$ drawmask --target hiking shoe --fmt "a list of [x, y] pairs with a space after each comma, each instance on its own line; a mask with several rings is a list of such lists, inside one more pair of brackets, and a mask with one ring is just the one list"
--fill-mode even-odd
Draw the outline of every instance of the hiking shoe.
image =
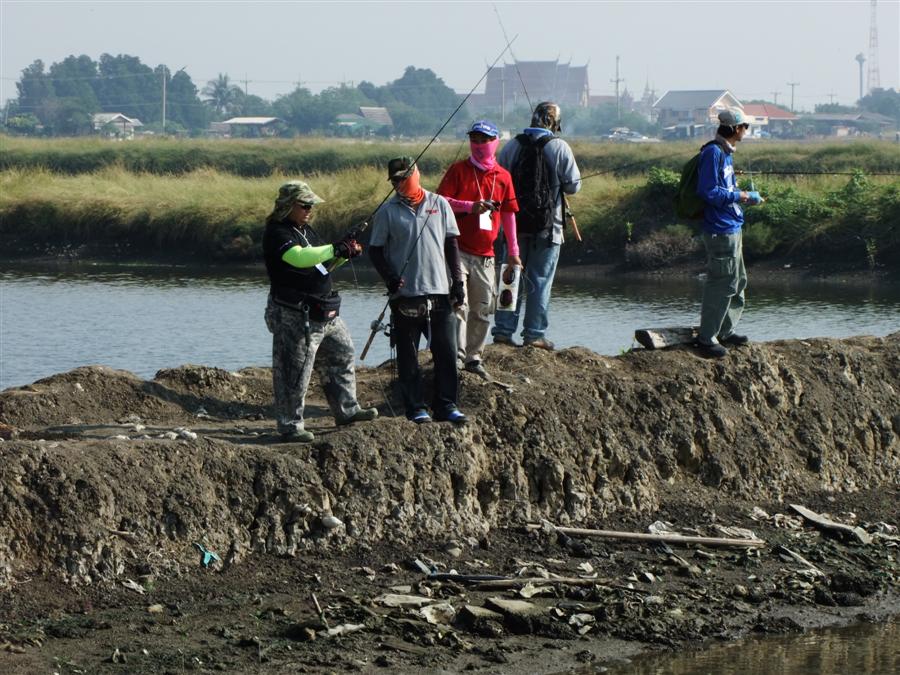
[[732, 334], [728, 336], [723, 338], [719, 338], [720, 344], [738, 347], [746, 345], [749, 341], [748, 337], [744, 335], [740, 335], [732, 333]]
[[436, 414], [435, 418], [439, 421], [446, 421], [459, 424], [464, 424], [469, 421], [465, 414], [456, 408], [452, 408], [438, 416]]
[[371, 421], [378, 417], [378, 412], [376, 408], [372, 407], [373, 408], [360, 408], [352, 415], [346, 418], [335, 419], [337, 425], [340, 426], [351, 424], [355, 422], [360, 422]]
[[512, 336], [503, 334], [497, 334], [493, 336], [493, 344], [503, 344], [511, 346], [518, 346], [518, 344], [513, 340]]
[[545, 338], [534, 338], [536, 339], [526, 340], [525, 339], [524, 346], [529, 346], [551, 351], [555, 350], [555, 346], [553, 342]]
[[479, 360], [475, 360], [466, 363], [464, 367], [466, 371], [477, 375], [487, 380], [490, 376]]
[[313, 433], [304, 429], [294, 429], [286, 431], [280, 433], [281, 439], [284, 442], [292, 442], [305, 443], [312, 442], [315, 437]]
[[709, 344], [697, 341], [696, 346], [702, 355], [707, 358], [721, 358], [727, 355], [728, 350], [720, 344], [714, 343]]
[[427, 423], [433, 421], [427, 410], [421, 409], [417, 410], [407, 417], [409, 420], [417, 424], [422, 424]]

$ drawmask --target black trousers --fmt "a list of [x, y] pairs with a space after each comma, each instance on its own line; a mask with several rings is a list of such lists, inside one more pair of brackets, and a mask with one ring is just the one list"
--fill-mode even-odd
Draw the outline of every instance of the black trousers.
[[457, 319], [446, 295], [431, 296], [432, 305], [430, 316], [412, 317], [403, 315], [397, 308], [397, 301], [391, 302], [392, 316], [392, 336], [397, 352], [398, 378], [406, 414], [409, 418], [418, 410], [425, 409], [423, 385], [417, 354], [421, 336], [427, 336], [430, 325], [431, 337], [430, 349], [434, 364], [434, 387], [432, 407], [435, 416], [439, 418], [457, 407], [458, 392], [457, 351]]

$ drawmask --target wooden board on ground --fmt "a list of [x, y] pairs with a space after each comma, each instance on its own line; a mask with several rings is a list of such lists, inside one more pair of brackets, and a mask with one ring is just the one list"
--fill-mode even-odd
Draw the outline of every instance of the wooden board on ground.
[[636, 341], [644, 347], [648, 349], [660, 349], [677, 345], [693, 343], [698, 335], [699, 327], [669, 327], [665, 328], [641, 329], [636, 330], [634, 336]]

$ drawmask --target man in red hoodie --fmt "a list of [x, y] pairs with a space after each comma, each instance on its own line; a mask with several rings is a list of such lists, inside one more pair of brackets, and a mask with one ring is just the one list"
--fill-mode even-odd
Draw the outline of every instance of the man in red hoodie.
[[495, 307], [495, 294], [494, 243], [502, 228], [507, 244], [507, 264], [521, 268], [516, 233], [515, 213], [518, 209], [510, 173], [497, 163], [495, 156], [499, 141], [499, 132], [494, 124], [484, 119], [474, 123], [468, 133], [470, 141], [470, 158], [450, 165], [436, 192], [446, 198], [455, 213], [460, 232], [458, 242], [463, 279], [466, 289], [466, 302], [456, 310], [458, 321], [458, 357], [464, 364], [466, 370], [487, 379], [488, 375], [482, 363], [483, 352]]

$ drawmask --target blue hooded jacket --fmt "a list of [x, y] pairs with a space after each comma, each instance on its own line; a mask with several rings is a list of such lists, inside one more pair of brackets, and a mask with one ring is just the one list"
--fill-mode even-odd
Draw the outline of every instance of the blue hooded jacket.
[[736, 183], [731, 152], [726, 151], [719, 142], [710, 144], [701, 151], [698, 170], [698, 181], [697, 194], [707, 203], [704, 212], [704, 232], [712, 234], [733, 234], [741, 230], [744, 218], [740, 203], [740, 192]]

